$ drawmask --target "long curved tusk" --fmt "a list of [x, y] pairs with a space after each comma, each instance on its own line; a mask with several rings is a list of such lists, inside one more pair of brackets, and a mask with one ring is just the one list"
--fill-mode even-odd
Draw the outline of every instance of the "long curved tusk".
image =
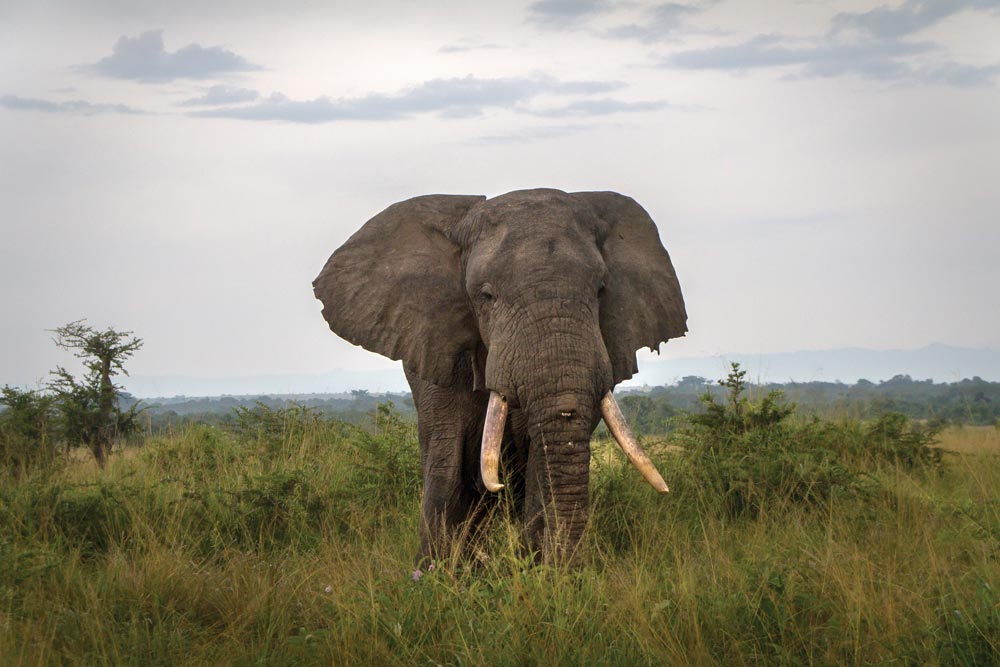
[[662, 477], [640, 445], [624, 417], [610, 389], [601, 400], [600, 407], [602, 416], [613, 436], [633, 465], [638, 469], [653, 488], [662, 493], [670, 491]]
[[504, 485], [498, 482], [498, 471], [500, 452], [508, 410], [508, 406], [506, 398], [493, 390], [490, 395], [484, 427], [481, 450], [481, 475], [486, 489], [493, 493], [502, 489]]

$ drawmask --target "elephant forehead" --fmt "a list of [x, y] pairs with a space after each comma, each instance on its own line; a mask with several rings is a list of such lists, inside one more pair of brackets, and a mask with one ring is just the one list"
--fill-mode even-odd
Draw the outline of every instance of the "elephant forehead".
[[483, 235], [469, 253], [469, 274], [475, 282], [482, 274], [486, 280], [514, 275], [538, 275], [552, 272], [562, 275], [569, 281], [571, 274], [589, 275], [604, 270], [604, 263], [592, 231], [575, 225], [522, 225], [515, 227], [498, 227]]

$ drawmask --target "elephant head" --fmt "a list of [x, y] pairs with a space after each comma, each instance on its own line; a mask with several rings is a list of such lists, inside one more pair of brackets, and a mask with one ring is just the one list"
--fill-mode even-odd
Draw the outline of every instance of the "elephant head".
[[[452, 411], [466, 411], [476, 439], [474, 452], [459, 447], [457, 456], [474, 457], [483, 478], [461, 482], [499, 491], [498, 461], [502, 451], [523, 464], [510, 467], [508, 476], [519, 490], [530, 540], [546, 556], [574, 550], [586, 526], [591, 435], [602, 416], [630, 459], [660, 492], [667, 487], [639, 446], [617, 408], [610, 390], [637, 371], [635, 352], [686, 333], [685, 307], [676, 274], [649, 215], [631, 198], [612, 192], [578, 192], [539, 189], [513, 192], [490, 199], [480, 196], [430, 195], [396, 203], [369, 221], [332, 255], [313, 284], [331, 330], [349, 341], [403, 363], [416, 398], [420, 386], [434, 386], [433, 396], [450, 398]], [[417, 404], [423, 456], [435, 452], [446, 429], [433, 429], [426, 421], [451, 419], [422, 397]], [[468, 471], [467, 461], [452, 461], [460, 469]], [[434, 484], [425, 465], [425, 487]]]

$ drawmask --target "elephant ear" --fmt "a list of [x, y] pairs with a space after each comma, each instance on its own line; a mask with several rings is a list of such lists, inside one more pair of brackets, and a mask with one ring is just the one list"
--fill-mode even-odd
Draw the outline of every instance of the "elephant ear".
[[635, 351], [645, 346], [658, 351], [660, 343], [683, 336], [687, 330], [687, 316], [680, 286], [669, 256], [662, 244], [656, 226], [646, 211], [631, 198], [612, 192], [582, 192], [575, 195], [587, 200], [597, 215], [608, 224], [608, 231], [603, 243], [602, 252], [609, 274], [600, 304], [600, 322], [605, 344], [612, 366], [614, 384], [630, 378], [638, 371]]
[[461, 275], [460, 247], [448, 239], [447, 232], [477, 203], [486, 198], [480, 196], [428, 195], [396, 203], [370, 220], [331, 256], [313, 284], [315, 296], [323, 303], [323, 315], [332, 331], [348, 341], [395, 360], [402, 360], [405, 367], [431, 383], [447, 386], [453, 383], [454, 366], [460, 356], [476, 347], [479, 336]]

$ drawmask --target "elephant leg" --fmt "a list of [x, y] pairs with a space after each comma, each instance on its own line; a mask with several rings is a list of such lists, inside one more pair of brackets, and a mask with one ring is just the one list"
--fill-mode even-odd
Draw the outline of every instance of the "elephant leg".
[[478, 445], [488, 396], [471, 391], [471, 371], [468, 383], [458, 381], [451, 388], [431, 384], [407, 373], [418, 414], [418, 425], [424, 486], [422, 494], [420, 544], [417, 560], [418, 565], [453, 554], [457, 541], [464, 542], [476, 525], [482, 509], [482, 489], [472, 471], [478, 471]]

